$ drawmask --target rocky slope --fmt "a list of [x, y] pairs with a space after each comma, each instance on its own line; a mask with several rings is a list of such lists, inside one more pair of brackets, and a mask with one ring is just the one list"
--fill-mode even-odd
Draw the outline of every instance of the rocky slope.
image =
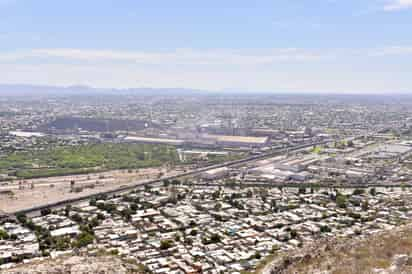
[[87, 256], [66, 256], [55, 259], [49, 259], [36, 263], [24, 264], [12, 269], [4, 270], [0, 271], [3, 274], [93, 274], [97, 273], [100, 274], [125, 274], [140, 273], [138, 266], [124, 262], [120, 258], [112, 256], [99, 256], [95, 257]]
[[332, 240], [326, 240], [314, 246], [302, 250], [298, 253], [293, 253], [278, 257], [271, 263], [265, 267], [262, 273], [269, 274], [290, 274], [294, 273], [305, 274], [351, 274], [355, 273], [360, 274], [385, 274], [412, 273], [412, 225], [407, 225], [394, 230], [381, 232], [360, 238]]

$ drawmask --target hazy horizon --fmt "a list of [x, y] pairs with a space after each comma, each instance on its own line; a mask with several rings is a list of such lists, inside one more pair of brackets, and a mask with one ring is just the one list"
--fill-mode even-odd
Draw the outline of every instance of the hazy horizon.
[[123, 88], [136, 87], [196, 89], [215, 91], [232, 91], [298, 93], [351, 93], [371, 94], [410, 93], [412, 89], [412, 36], [408, 35], [412, 22], [412, 0], [377, 0], [353, 1], [319, 0], [301, 3], [286, 1], [209, 1], [202, 3], [184, 0], [170, 2], [162, 1], [139, 2], [135, 1], [82, 1], [76, 0], [63, 3], [49, 0], [42, 1], [0, 0], [0, 14], [2, 21], [0, 28], [0, 72], [2, 76], [2, 83], [63, 86], [84, 85], [100, 88]]
[[401, 96], [412, 95], [412, 92], [406, 91], [408, 92], [370, 92], [348, 91], [344, 92], [328, 91], [293, 91], [271, 90], [250, 90], [234, 89], [212, 90], [190, 88], [174, 87], [165, 87], [161, 88], [151, 87], [127, 87], [123, 88], [109, 87], [96, 87], [89, 85], [67, 85], [27, 84], [14, 84], [0, 83], [0, 92], [10, 95], [13, 95], [13, 92], [18, 92], [22, 94], [29, 93], [49, 93], [53, 90], [60, 90], [75, 91], [83, 94], [87, 94], [87, 91], [92, 91], [96, 93], [103, 92], [117, 92], [115, 91], [124, 92], [152, 91], [154, 92], [158, 91], [177, 92], [175, 93], [184, 92], [194, 92], [198, 94], [217, 94], [228, 95], [233, 94], [256, 95], [332, 95], [345, 95], [362, 96], [366, 95], [387, 96], [397, 95]]

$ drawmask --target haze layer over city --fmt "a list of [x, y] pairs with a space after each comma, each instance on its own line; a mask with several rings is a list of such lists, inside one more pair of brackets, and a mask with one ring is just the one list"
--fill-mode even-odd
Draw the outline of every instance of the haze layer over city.
[[14, 274], [63, 273], [249, 274], [314, 273], [412, 273], [412, 77], [412, 38], [410, 34], [412, 2], [408, 0], [329, 1], [210, 1], [199, 3], [191, 1], [44, 1], [0, 0], [0, 171], [0, 273]]

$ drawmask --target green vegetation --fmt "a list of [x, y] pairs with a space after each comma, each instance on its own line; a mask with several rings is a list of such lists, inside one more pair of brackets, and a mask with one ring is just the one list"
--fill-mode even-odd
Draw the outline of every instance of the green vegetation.
[[77, 238], [75, 242], [74, 241], [73, 246], [79, 248], [84, 247], [88, 245], [93, 243], [94, 241], [94, 237], [91, 233], [83, 231]]
[[325, 225], [322, 225], [320, 228], [320, 232], [323, 233], [328, 233], [332, 231], [332, 230], [329, 226]]
[[2, 230], [0, 230], [0, 240], [6, 240], [10, 238], [10, 237], [6, 231]]
[[20, 178], [33, 178], [74, 174], [88, 173], [94, 171], [100, 171], [118, 169], [135, 169], [148, 167], [159, 166], [165, 163], [170, 163], [174, 164], [179, 162], [177, 153], [174, 147], [162, 145], [136, 144], [95, 144], [72, 147], [56, 147], [42, 151], [15, 152], [0, 159], [0, 172], [16, 176]]
[[321, 154], [322, 152], [322, 147], [318, 146], [314, 146], [314, 147], [311, 151], [312, 153]]
[[365, 190], [363, 189], [356, 189], [353, 191], [353, 195], [363, 195], [365, 192]]
[[340, 195], [337, 195], [336, 199], [336, 203], [339, 208], [346, 208], [347, 206], [347, 199], [344, 195], [338, 194]]
[[219, 235], [220, 234], [214, 233], [209, 237], [211, 238], [204, 238], [203, 237], [202, 242], [204, 245], [213, 244], [219, 243], [221, 240], [221, 236]]
[[229, 161], [233, 161], [242, 159], [244, 156], [244, 154], [242, 153], [230, 153], [226, 155], [222, 155], [208, 154], [207, 157], [207, 161], [211, 164], [217, 164]]
[[160, 243], [160, 249], [162, 250], [166, 250], [172, 247], [173, 245], [173, 241], [171, 240], [162, 240]]
[[252, 255], [251, 259], [258, 259], [258, 260], [262, 258], [262, 254], [261, 256], [260, 252], [256, 251], [254, 255]]

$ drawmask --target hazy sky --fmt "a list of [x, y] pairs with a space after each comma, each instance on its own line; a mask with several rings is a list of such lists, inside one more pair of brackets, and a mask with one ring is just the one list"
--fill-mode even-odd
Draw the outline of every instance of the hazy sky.
[[249, 0], [209, 0], [205, 1], [187, 0], [111, 0], [0, 0], [0, 83], [21, 83], [63, 85], [90, 85], [98, 87], [179, 87], [218, 90], [284, 91], [349, 92], [412, 92], [412, 0]]

